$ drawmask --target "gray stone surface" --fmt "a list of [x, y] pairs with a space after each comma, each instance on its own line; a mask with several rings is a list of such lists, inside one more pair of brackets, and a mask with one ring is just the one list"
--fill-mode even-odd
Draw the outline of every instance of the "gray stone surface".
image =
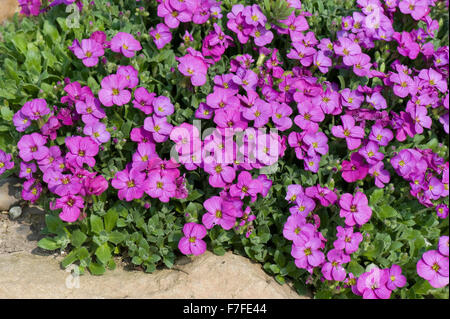
[[20, 180], [15, 178], [6, 178], [4, 179], [0, 179], [0, 211], [8, 211], [11, 207], [19, 202], [21, 198]]
[[19, 206], [13, 206], [15, 207], [11, 207], [9, 211], [9, 215], [11, 219], [16, 219], [21, 216], [22, 212], [22, 208]]
[[247, 258], [227, 252], [223, 257], [207, 252], [202, 256], [180, 258], [172, 269], [165, 268], [150, 274], [140, 271], [130, 271], [121, 260], [116, 260], [118, 267], [114, 270], [108, 270], [103, 276], [93, 276], [88, 273], [78, 277], [70, 273], [70, 269], [62, 269], [60, 263], [64, 256], [50, 253], [37, 247], [37, 241], [41, 238], [40, 231], [45, 225], [44, 220], [45, 212], [35, 207], [25, 207], [21, 216], [15, 220], [11, 220], [7, 214], [0, 214], [0, 298], [148, 298], [173, 298], [180, 299], [203, 298], [232, 298], [257, 299], [262, 298], [285, 299], [310, 298], [306, 296], [299, 296], [293, 288], [288, 285], [279, 285], [272, 276], [265, 273], [260, 264], [254, 263]]
[[23, 252], [10, 254], [0, 254], [0, 298], [165, 298], [184, 299], [207, 298], [233, 298], [256, 299], [264, 298], [279, 299], [299, 299], [308, 297], [298, 295], [288, 284], [280, 285], [264, 272], [259, 264], [254, 264], [246, 258], [228, 253], [223, 256], [217, 256], [209, 252], [202, 255], [184, 260], [182, 265], [178, 263], [174, 269], [168, 269], [158, 270], [150, 275], [140, 271], [127, 271], [121, 266], [100, 276], [94, 276], [87, 274], [79, 276], [71, 274], [69, 270], [62, 270], [59, 263], [62, 257], [48, 256], [39, 256]]

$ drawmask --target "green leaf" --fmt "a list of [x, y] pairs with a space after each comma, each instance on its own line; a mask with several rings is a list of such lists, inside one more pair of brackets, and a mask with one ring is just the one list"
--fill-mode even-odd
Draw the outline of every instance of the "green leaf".
[[358, 262], [357, 262], [353, 260], [347, 265], [346, 269], [349, 273], [353, 273], [353, 275], [357, 277], [361, 275], [361, 274], [365, 272], [364, 266], [363, 268]]
[[111, 208], [113, 209], [109, 209], [104, 217], [105, 229], [108, 232], [113, 230], [116, 225], [117, 220], [119, 216], [118, 212], [114, 209], [116, 208]]
[[118, 231], [114, 231], [110, 233], [108, 237], [108, 241], [109, 241], [116, 245], [120, 243], [126, 239], [126, 235], [125, 234]]
[[26, 56], [25, 67], [28, 71], [33, 71], [37, 74], [40, 74], [42, 70], [41, 56], [40, 51], [33, 43], [28, 43], [27, 48]]
[[87, 238], [87, 237], [84, 233], [77, 229], [72, 234], [71, 242], [73, 246], [78, 248], [79, 247], [84, 243]]
[[8, 122], [12, 120], [14, 113], [8, 106], [3, 106], [0, 108], [0, 112], [3, 119]]
[[370, 196], [370, 204], [372, 205], [376, 205], [384, 196], [384, 190], [382, 189], [377, 189], [373, 191], [373, 192]]
[[102, 218], [96, 215], [91, 215], [90, 219], [91, 227], [91, 231], [97, 234], [98, 234], [103, 230], [104, 230]]
[[222, 256], [226, 253], [225, 249], [221, 246], [217, 246], [219, 247], [215, 247], [213, 250], [214, 254], [219, 255], [217, 256]]
[[92, 275], [100, 275], [104, 274], [106, 270], [104, 266], [103, 265], [91, 262], [88, 267]]
[[77, 252], [77, 250], [73, 250], [65, 257], [61, 263], [61, 265], [65, 268], [66, 268], [78, 259]]
[[48, 36], [52, 41], [54, 44], [58, 44], [60, 42], [59, 40], [60, 36], [58, 31], [56, 27], [47, 20], [45, 20], [43, 28], [43, 33]]
[[388, 205], [384, 205], [379, 208], [380, 209], [375, 209], [375, 211], [377, 215], [380, 219], [382, 219], [400, 216], [398, 212], [392, 207]]
[[48, 231], [55, 234], [60, 234], [63, 229], [63, 222], [58, 217], [48, 214], [45, 216], [45, 220]]
[[55, 250], [61, 247], [58, 245], [54, 239], [48, 238], [42, 238], [38, 243], [38, 247], [39, 247], [46, 250]]
[[103, 264], [107, 264], [111, 258], [111, 251], [107, 243], [104, 243], [103, 245], [97, 248], [95, 254], [100, 262]]

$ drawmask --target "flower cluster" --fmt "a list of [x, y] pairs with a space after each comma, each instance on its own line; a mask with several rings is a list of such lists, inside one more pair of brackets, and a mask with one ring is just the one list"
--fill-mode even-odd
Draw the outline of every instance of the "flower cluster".
[[430, 250], [424, 253], [420, 259], [417, 264], [417, 272], [419, 276], [425, 279], [429, 282], [432, 287], [437, 288], [446, 287], [449, 283], [449, 236], [442, 236], [439, 240], [438, 246], [438, 250]]

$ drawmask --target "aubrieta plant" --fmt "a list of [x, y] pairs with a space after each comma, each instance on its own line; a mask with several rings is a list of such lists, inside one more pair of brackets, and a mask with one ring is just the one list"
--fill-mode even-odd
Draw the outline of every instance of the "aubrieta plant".
[[3, 177], [15, 175], [23, 179], [22, 200], [40, 205], [47, 210], [45, 236], [38, 244], [42, 249], [66, 251], [63, 268], [76, 263], [78, 271], [98, 275], [115, 268], [114, 257], [118, 257], [149, 273], [162, 266], [172, 267], [178, 255], [201, 255], [208, 249], [221, 256], [229, 250], [257, 261], [281, 284], [290, 281], [301, 295], [308, 287], [316, 298], [448, 298], [449, 269], [448, 242], [449, 152], [449, 92], [448, 1], [426, 0], [371, 0], [319, 1], [175, 0], [47, 1], [19, 1], [22, 14], [0, 28], [0, 149], [0, 173]]

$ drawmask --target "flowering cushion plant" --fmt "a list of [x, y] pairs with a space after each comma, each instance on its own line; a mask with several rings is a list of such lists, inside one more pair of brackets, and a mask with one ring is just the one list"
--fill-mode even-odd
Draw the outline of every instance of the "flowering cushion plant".
[[311, 288], [316, 298], [448, 298], [448, 58], [448, 1], [426, 0], [373, 0], [319, 1], [173, 0], [47, 1], [20, 1], [22, 16], [1, 27], [0, 58], [0, 173], [2, 178], [14, 174], [23, 179], [22, 200], [40, 204], [47, 210], [45, 236], [38, 245], [47, 250], [67, 250], [62, 266], [77, 265], [79, 270], [97, 275], [115, 267], [114, 257], [120, 256], [136, 267], [152, 273], [161, 263], [170, 268], [181, 254], [197, 256], [209, 249], [220, 256], [230, 250], [259, 262], [281, 284], [290, 280], [300, 294]]

